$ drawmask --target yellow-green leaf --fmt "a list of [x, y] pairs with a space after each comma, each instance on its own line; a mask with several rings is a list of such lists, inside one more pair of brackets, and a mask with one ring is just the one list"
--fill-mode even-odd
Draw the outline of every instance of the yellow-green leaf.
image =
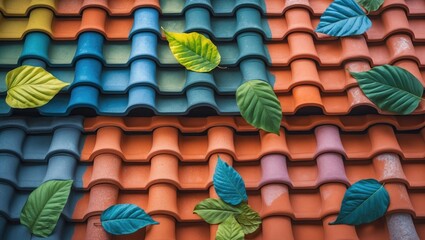
[[240, 225], [233, 216], [229, 216], [224, 222], [220, 224], [217, 231], [215, 240], [243, 240], [244, 238], [244, 233], [241, 226]]
[[177, 61], [189, 70], [197, 72], [208, 72], [212, 70], [217, 67], [221, 60], [221, 57], [216, 46], [212, 42], [212, 41], [200, 34], [195, 32], [189, 33], [183, 33], [167, 32], [164, 28], [163, 30], [169, 43], [170, 49]]
[[11, 108], [33, 108], [42, 106], [49, 102], [61, 89], [70, 83], [65, 83], [59, 80], [41, 67], [27, 66], [22, 66], [12, 70], [7, 73], [6, 78], [7, 93], [6, 102]]
[[243, 203], [237, 206], [237, 208], [241, 210], [243, 212], [240, 214], [235, 216], [236, 219], [242, 228], [242, 229], [245, 234], [249, 234], [255, 232], [259, 227], [262, 221], [261, 218], [258, 213], [251, 208], [247, 203]]

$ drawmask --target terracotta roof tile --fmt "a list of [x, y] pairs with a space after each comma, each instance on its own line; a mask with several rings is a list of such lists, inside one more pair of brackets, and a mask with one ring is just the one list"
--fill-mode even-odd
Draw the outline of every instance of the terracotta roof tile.
[[[391, 197], [391, 202], [387, 216], [389, 224], [400, 218], [411, 219], [419, 234], [423, 233], [420, 219], [425, 217], [425, 210], [423, 206], [425, 179], [421, 174], [424, 142], [423, 134], [413, 130], [423, 127], [422, 116], [385, 117], [381, 116], [337, 117], [312, 116], [308, 117], [288, 117], [288, 129], [282, 128], [281, 138], [270, 134], [260, 134], [239, 118], [215, 117], [192, 119], [169, 117], [141, 118], [122, 118], [100, 117], [85, 120], [84, 138], [81, 134], [81, 118], [58, 119], [16, 118], [2, 120], [0, 135], [9, 141], [0, 142], [0, 152], [4, 161], [5, 171], [0, 171], [0, 190], [6, 198], [0, 202], [1, 226], [12, 230], [0, 232], [7, 240], [19, 233], [26, 234], [25, 228], [17, 224], [19, 212], [31, 190], [45, 180], [66, 178], [75, 180], [71, 196], [52, 239], [102, 239], [109, 238], [99, 225], [99, 214], [109, 206], [118, 203], [133, 203], [145, 209], [160, 224], [131, 235], [129, 239], [183, 239], [188, 234], [209, 240], [216, 230], [216, 226], [210, 227], [192, 212], [195, 205], [204, 198], [217, 197], [212, 186], [212, 178], [218, 154], [241, 174], [247, 186], [250, 204], [264, 218], [260, 232], [247, 239], [274, 239], [273, 235], [280, 232], [291, 239], [308, 239], [313, 234], [320, 239], [337, 239], [342, 232], [353, 239], [367, 239], [372, 236], [389, 240], [388, 231], [393, 235], [395, 230], [386, 230], [386, 222], [382, 220], [364, 227], [330, 226], [326, 224], [336, 218], [346, 187], [363, 178], [375, 178], [384, 183]], [[75, 161], [75, 155], [80, 156], [80, 149], [75, 153], [60, 147], [65, 141], [73, 149], [84, 143], [81, 152], [81, 161]], [[299, 124], [291, 126], [292, 121]]]
[[[245, 7], [258, 8], [263, 14], [272, 15], [279, 15], [293, 8], [304, 8], [316, 15], [322, 14], [332, 1], [328, 0], [259, 0], [224, 2], [219, 0], [199, 1], [194, 1], [176, 0], [172, 1], [162, 0], [151, 0], [147, 1], [141, 0], [133, 0], [127, 1], [117, 4], [113, 1], [97, 0], [63, 0], [59, 1], [49, 0], [39, 1], [13, 0], [2, 0], [0, 3], [0, 12], [7, 16], [26, 16], [32, 9], [39, 8], [48, 8], [54, 11], [56, 15], [77, 16], [86, 8], [100, 8], [105, 10], [111, 15], [130, 15], [135, 9], [145, 7], [151, 7], [156, 8], [161, 11], [164, 15], [180, 15], [186, 10], [193, 7], [202, 7], [210, 10], [213, 14], [220, 15], [232, 15], [238, 8]], [[411, 15], [417, 15], [425, 12], [425, 4], [420, 0], [386, 0], [380, 10], [371, 14], [377, 14], [386, 9], [396, 7], [402, 8]]]
[[[239, 114], [234, 97], [237, 87], [246, 80], [255, 79], [266, 81], [272, 85], [282, 105], [283, 113], [280, 136], [256, 130], [240, 117], [213, 116], [209, 117], [100, 117], [84, 119], [80, 117], [54, 118], [2, 117], [0, 123], [0, 237], [5, 240], [30, 239], [29, 231], [19, 223], [20, 212], [30, 192], [45, 181], [53, 179], [74, 179], [70, 198], [50, 239], [58, 240], [67, 239], [142, 239], [149, 240], [214, 239], [218, 226], [207, 224], [193, 212], [194, 206], [203, 199], [217, 196], [211, 183], [218, 155], [236, 169], [245, 180], [250, 204], [262, 217], [261, 229], [245, 238], [259, 240], [338, 240], [342, 237], [355, 240], [400, 240], [425, 238], [425, 179], [424, 175], [425, 143], [425, 102], [411, 116], [399, 116], [379, 111], [364, 95], [347, 71], [364, 71], [381, 64], [392, 64], [406, 69], [416, 76], [425, 88], [425, 34], [424, 29], [425, 2], [421, 0], [386, 0], [380, 10], [368, 14], [372, 21], [372, 27], [366, 34], [356, 37], [336, 38], [314, 33], [320, 17], [332, 0], [239, 0], [233, 1], [211, 0], [138, 0], [118, 1], [96, 0], [0, 0], [0, 78], [4, 78], [9, 69], [22, 65], [43, 66], [59, 78], [72, 84], [45, 106], [33, 111], [13, 111], [5, 104], [6, 86], [0, 82], [0, 115], [37, 114], [57, 116], [71, 114], [98, 115], [129, 115]], [[359, 180], [373, 177], [384, 184], [391, 198], [388, 213], [376, 222], [355, 227], [346, 225], [328, 225], [336, 219], [346, 188]], [[184, 70], [174, 59], [160, 30], [160, 25], [171, 31], [197, 31], [209, 35], [219, 47], [226, 70], [219, 69], [209, 73], [195, 73]], [[123, 237], [108, 235], [101, 226], [99, 216], [103, 210], [116, 203], [133, 203], [145, 209], [159, 224]]]

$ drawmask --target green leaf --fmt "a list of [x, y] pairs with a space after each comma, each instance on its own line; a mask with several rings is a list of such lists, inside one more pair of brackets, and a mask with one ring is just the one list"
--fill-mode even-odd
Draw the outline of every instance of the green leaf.
[[34, 235], [41, 237], [48, 237], [53, 231], [68, 199], [73, 181], [71, 180], [52, 180], [44, 183], [31, 193], [21, 212], [20, 219], [21, 224], [27, 226]]
[[381, 109], [401, 114], [408, 114], [414, 111], [420, 103], [423, 91], [423, 86], [416, 77], [406, 70], [399, 67], [387, 65], [382, 65], [365, 72], [350, 72], [353, 77], [357, 80], [361, 89], [368, 98]]
[[364, 8], [369, 12], [371, 11], [375, 11], [379, 9], [384, 2], [384, 0], [356, 0], [358, 4], [362, 6]]
[[59, 80], [41, 67], [26, 66], [22, 66], [12, 70], [7, 73], [6, 78], [7, 93], [6, 102], [11, 108], [33, 108], [42, 106], [48, 103], [61, 89], [70, 83], [65, 83]]
[[225, 202], [234, 206], [239, 204], [243, 201], [247, 201], [248, 198], [246, 193], [244, 181], [238, 172], [233, 169], [233, 168], [223, 161], [218, 156], [218, 160], [213, 178], [214, 187], [219, 197]]
[[243, 203], [238, 206], [238, 207], [242, 212], [242, 213], [236, 216], [235, 215], [237, 221], [241, 226], [245, 234], [249, 234], [255, 232], [259, 227], [262, 221], [258, 213], [252, 209], [251, 208], [247, 203]]
[[207, 222], [211, 224], [216, 224], [221, 223], [231, 216], [241, 214], [242, 210], [232, 206], [226, 203], [219, 199], [215, 199], [209, 198], [204, 200], [195, 206], [194, 213], [196, 213], [197, 214]]
[[116, 235], [120, 235], [129, 234], [133, 233], [146, 226], [154, 224], [158, 224], [158, 222], [154, 221], [145, 211], [136, 205], [132, 204], [117, 204], [110, 207], [104, 211], [101, 215], [101, 223], [104, 229], [109, 233]]
[[224, 222], [219, 225], [216, 236], [215, 240], [243, 240], [244, 238], [244, 233], [241, 226], [239, 224], [234, 217], [235, 216], [229, 216]]
[[282, 111], [280, 103], [271, 86], [266, 82], [258, 80], [251, 80], [243, 84], [237, 89], [236, 96], [237, 104], [240, 110], [242, 116], [247, 122], [253, 126], [279, 135], [280, 126], [282, 118]]
[[384, 215], [389, 205], [390, 200], [389, 195], [384, 186], [374, 179], [365, 179], [357, 182], [347, 189], [343, 199], [341, 209], [336, 221], [329, 223], [330, 225], [341, 224], [358, 225], [372, 222]]
[[221, 57], [216, 46], [212, 42], [212, 41], [200, 34], [195, 32], [189, 33], [183, 33], [167, 32], [164, 28], [163, 30], [168, 41], [172, 53], [179, 63], [186, 67], [186, 69], [197, 72], [208, 72], [212, 70], [217, 67], [221, 60]]

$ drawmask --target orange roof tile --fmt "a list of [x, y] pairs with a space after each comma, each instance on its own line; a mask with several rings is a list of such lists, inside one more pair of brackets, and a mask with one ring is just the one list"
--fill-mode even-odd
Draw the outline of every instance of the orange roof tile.
[[[282, 128], [281, 136], [259, 133], [249, 127], [239, 118], [215, 117], [191, 119], [170, 117], [140, 118], [116, 118], [104, 117], [90, 118], [85, 121], [86, 139], [82, 154], [82, 162], [90, 160], [82, 181], [82, 187], [87, 190], [77, 204], [72, 219], [89, 223], [76, 228], [76, 236], [104, 233], [94, 224], [99, 222], [98, 215], [110, 205], [120, 203], [133, 203], [145, 209], [160, 225], [147, 227], [144, 239], [183, 239], [185, 234], [192, 234], [200, 239], [208, 239], [215, 234], [216, 226], [208, 226], [196, 215], [192, 213], [194, 206], [203, 199], [217, 196], [211, 183], [218, 155], [237, 170], [245, 181], [251, 206], [260, 213], [263, 223], [260, 231], [247, 237], [247, 239], [280, 239], [283, 235], [290, 239], [340, 239], [341, 233], [352, 239], [390, 239], [386, 224], [392, 224], [392, 220], [382, 220], [361, 227], [327, 225], [337, 216], [346, 187], [364, 178], [374, 178], [384, 183], [391, 199], [387, 219], [405, 216], [412, 220], [420, 235], [423, 231], [421, 221], [425, 216], [425, 208], [422, 203], [425, 198], [425, 178], [420, 172], [425, 169], [422, 162], [425, 157], [425, 139], [422, 116], [408, 117], [385, 117], [374, 115], [359, 117], [331, 117], [317, 116], [305, 117], [304, 121], [293, 127], [298, 131], [290, 131], [292, 125]], [[295, 121], [304, 117], [291, 117], [290, 122]], [[367, 127], [362, 123], [365, 118], [369, 119]]]

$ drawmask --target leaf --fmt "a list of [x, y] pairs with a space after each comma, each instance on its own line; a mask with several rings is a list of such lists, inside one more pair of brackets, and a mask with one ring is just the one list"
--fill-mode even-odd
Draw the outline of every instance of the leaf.
[[164, 28], [163, 30], [168, 41], [172, 53], [179, 63], [186, 67], [186, 69], [197, 72], [208, 72], [212, 70], [217, 67], [221, 60], [221, 57], [216, 46], [212, 42], [212, 41], [200, 34], [195, 32], [189, 33], [183, 33], [167, 32]]
[[134, 233], [140, 229], [149, 225], [158, 224], [158, 222], [154, 221], [144, 210], [137, 206], [133, 204], [116, 204], [106, 209], [101, 215], [101, 223], [103, 227], [108, 233], [116, 235], [121, 235]]
[[384, 2], [384, 0], [357, 0], [357, 3], [367, 10], [368, 12], [373, 11], [375, 11], [379, 9]]
[[358, 82], [361, 89], [368, 98], [381, 109], [402, 114], [408, 114], [414, 111], [420, 103], [423, 91], [423, 86], [416, 77], [404, 69], [395, 66], [383, 65], [384, 66], [379, 66], [365, 72], [351, 72], [351, 74]]
[[243, 240], [244, 238], [244, 233], [241, 226], [239, 224], [234, 217], [235, 216], [229, 216], [224, 222], [219, 225], [216, 236], [215, 240]]
[[214, 186], [215, 190], [220, 198], [225, 202], [234, 206], [239, 204], [243, 201], [247, 201], [247, 196], [244, 182], [241, 176], [234, 169], [224, 162], [218, 156], [218, 159], [213, 179]]
[[282, 118], [282, 111], [280, 103], [271, 86], [266, 82], [258, 80], [251, 80], [243, 84], [237, 89], [236, 96], [237, 104], [240, 110], [242, 116], [247, 122], [253, 126], [279, 135], [280, 126]]
[[53, 231], [68, 199], [73, 181], [71, 180], [52, 180], [44, 183], [34, 190], [29, 196], [21, 212], [20, 219], [21, 224], [27, 226], [34, 235], [41, 237], [48, 237]]
[[11, 108], [33, 108], [42, 106], [48, 103], [61, 89], [70, 83], [65, 83], [59, 80], [41, 67], [26, 66], [22, 66], [12, 70], [7, 73], [6, 78], [7, 93], [6, 102]]
[[237, 208], [227, 204], [221, 200], [219, 199], [215, 199], [209, 198], [204, 200], [195, 206], [194, 213], [198, 214], [200, 217], [204, 219], [207, 223], [212, 224], [216, 224], [224, 222], [225, 220], [231, 216], [237, 215], [241, 213], [242, 211], [241, 210]]
[[367, 179], [359, 181], [351, 186], [346, 192], [343, 199], [341, 209], [336, 221], [329, 223], [330, 225], [341, 224], [358, 225], [372, 222], [384, 215], [388, 208], [390, 199], [388, 193], [380, 183], [374, 179]]
[[335, 0], [325, 11], [321, 17], [318, 25], [315, 31], [337, 37], [357, 35], [363, 34], [365, 32], [373, 25], [371, 21], [357, 3], [353, 0]]
[[243, 212], [241, 214], [236, 216], [237, 221], [241, 226], [245, 234], [249, 234], [255, 232], [259, 227], [261, 223], [261, 219], [258, 213], [252, 209], [251, 208], [247, 203], [243, 203], [237, 207]]

